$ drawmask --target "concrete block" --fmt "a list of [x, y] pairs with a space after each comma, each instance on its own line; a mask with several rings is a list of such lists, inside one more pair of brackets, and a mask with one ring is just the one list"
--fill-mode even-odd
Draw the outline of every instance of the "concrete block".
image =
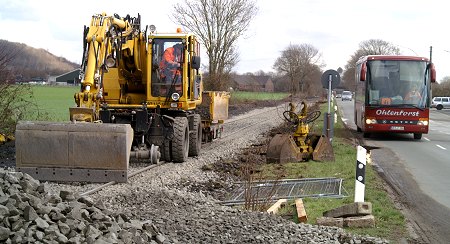
[[357, 202], [349, 204], [330, 210], [324, 212], [322, 216], [329, 217], [344, 217], [357, 216], [368, 215], [372, 214], [372, 206], [370, 202]]
[[375, 227], [375, 219], [373, 215], [364, 215], [366, 216], [362, 216], [350, 217], [344, 218], [344, 227], [363, 228], [371, 228]]
[[317, 225], [326, 226], [333, 226], [343, 228], [344, 226], [344, 218], [340, 218], [324, 217], [319, 217], [316, 219]]

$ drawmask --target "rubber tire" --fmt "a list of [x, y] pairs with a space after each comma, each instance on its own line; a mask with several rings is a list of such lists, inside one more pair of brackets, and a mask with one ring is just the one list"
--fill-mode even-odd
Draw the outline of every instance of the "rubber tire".
[[363, 137], [365, 138], [369, 138], [371, 134], [367, 132], [363, 132]]
[[201, 117], [198, 113], [193, 116], [193, 128], [191, 132], [189, 134], [189, 156], [197, 156], [200, 154], [202, 141], [202, 134]]
[[413, 133], [413, 136], [415, 140], [421, 140], [422, 136], [422, 133]]
[[163, 161], [169, 162], [172, 161], [171, 152], [171, 142], [167, 140], [166, 140], [163, 147], [162, 148], [162, 157], [161, 157]]
[[436, 107], [437, 110], [442, 110], [443, 109], [443, 105], [442, 104], [438, 104]]
[[188, 157], [189, 145], [189, 134], [188, 121], [186, 117], [177, 117], [174, 119], [173, 128], [174, 134], [172, 142], [172, 156], [173, 162], [177, 163], [181, 163], [186, 161]]

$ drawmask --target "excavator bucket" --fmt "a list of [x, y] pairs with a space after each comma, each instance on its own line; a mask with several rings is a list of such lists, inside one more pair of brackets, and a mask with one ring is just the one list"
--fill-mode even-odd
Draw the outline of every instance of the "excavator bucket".
[[300, 150], [294, 141], [291, 135], [285, 134], [276, 134], [271, 140], [267, 148], [266, 155], [266, 161], [269, 163], [278, 163], [295, 162], [302, 161], [302, 154]]
[[311, 135], [310, 138], [311, 145], [313, 149], [312, 158], [315, 161], [334, 161], [334, 154], [332, 146], [329, 139], [326, 135]]
[[21, 121], [16, 125], [16, 170], [27, 173], [36, 179], [43, 181], [71, 181], [104, 182], [114, 181], [119, 182], [126, 182], [131, 148], [133, 137], [133, 130], [129, 124], [76, 123], [62, 123]]

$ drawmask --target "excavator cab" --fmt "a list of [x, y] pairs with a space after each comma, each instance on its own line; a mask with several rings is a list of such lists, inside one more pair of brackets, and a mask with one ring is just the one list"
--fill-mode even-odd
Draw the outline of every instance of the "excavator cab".
[[163, 39], [159, 38], [152, 41], [152, 50], [153, 54], [152, 58], [151, 81], [151, 95], [154, 97], [159, 97], [161, 96], [166, 97], [171, 95], [176, 92], [181, 97], [183, 94], [183, 72], [184, 48], [180, 39]]

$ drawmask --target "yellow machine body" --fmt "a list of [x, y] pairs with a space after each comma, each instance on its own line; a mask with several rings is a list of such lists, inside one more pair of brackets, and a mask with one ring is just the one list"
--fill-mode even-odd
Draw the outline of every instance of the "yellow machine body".
[[[153, 25], [142, 30], [140, 14], [136, 17], [102, 14], [93, 15], [89, 27], [85, 27], [84, 34], [83, 56], [80, 73], [81, 83], [80, 91], [73, 95], [77, 106], [69, 109], [71, 122], [63, 123], [33, 122], [19, 123], [16, 129], [16, 139], [18, 147], [17, 167], [24, 172], [31, 173], [39, 179], [46, 180], [63, 180], [76, 181], [80, 179], [84, 181], [126, 181], [126, 172], [130, 157], [157, 163], [160, 159], [180, 163], [186, 161], [188, 157], [199, 155], [203, 138], [221, 129], [220, 125], [228, 116], [228, 106], [229, 92], [204, 92], [200, 69], [200, 46], [195, 35], [183, 32], [157, 33]], [[117, 169], [121, 170], [121, 176], [116, 175]], [[203, 95], [207, 101], [202, 105]], [[76, 173], [76, 177], [65, 177]], [[111, 158], [112, 149], [116, 156]], [[97, 177], [102, 174], [113, 176]]]

